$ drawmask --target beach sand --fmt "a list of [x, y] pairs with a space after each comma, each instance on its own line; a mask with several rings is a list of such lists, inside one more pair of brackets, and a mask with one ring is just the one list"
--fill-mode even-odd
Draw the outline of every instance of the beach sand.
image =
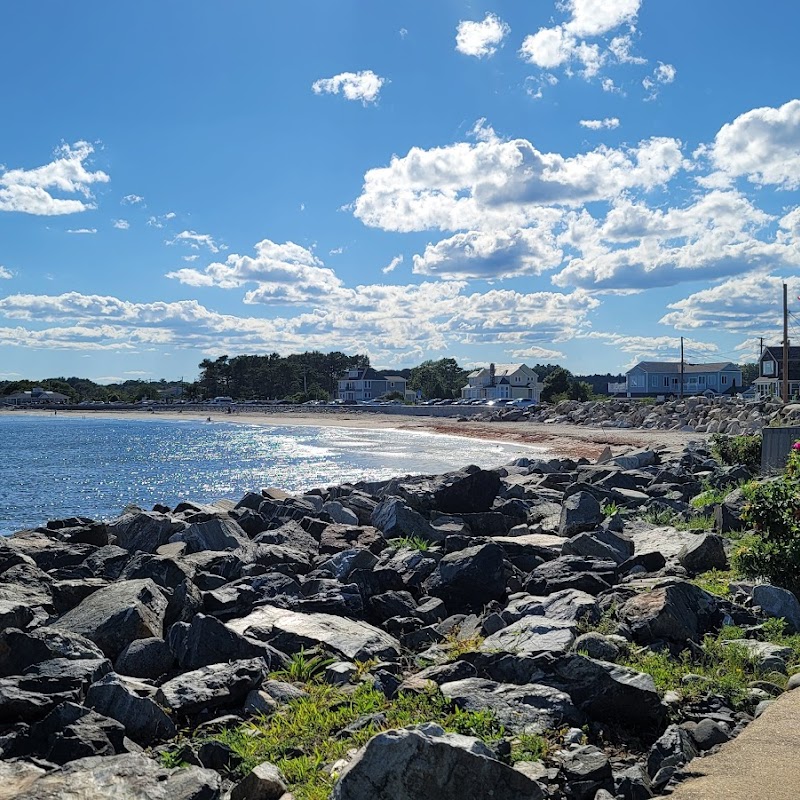
[[[547, 424], [522, 421], [517, 422], [458, 420], [454, 418], [428, 417], [415, 417], [352, 409], [332, 409], [320, 411], [282, 407], [265, 411], [239, 411], [229, 414], [222, 410], [169, 409], [152, 412], [88, 408], [84, 410], [58, 411], [58, 415], [108, 418], [196, 420], [239, 424], [316, 426], [390, 430], [417, 431], [523, 444], [545, 449], [549, 456], [596, 459], [608, 445], [615, 455], [633, 448], [665, 446], [671, 449], [683, 446], [689, 441], [707, 439], [705, 434], [672, 431], [637, 429], [605, 429], [564, 424]], [[52, 415], [53, 410], [3, 410], [1, 414]]]

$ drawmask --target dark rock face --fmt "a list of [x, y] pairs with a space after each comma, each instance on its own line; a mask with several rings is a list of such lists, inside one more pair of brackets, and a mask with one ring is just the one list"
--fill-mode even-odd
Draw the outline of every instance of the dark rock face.
[[115, 668], [118, 673], [134, 677], [156, 679], [170, 671], [175, 663], [175, 658], [167, 643], [162, 639], [153, 637], [145, 639], [139, 639], [132, 642], [121, 652], [115, 663]]
[[504, 553], [501, 547], [492, 543], [487, 543], [448, 554], [442, 558], [433, 574], [426, 584], [428, 593], [441, 598], [447, 606], [462, 606], [479, 607], [488, 602], [502, 597], [505, 591]]
[[[536, 782], [493, 758], [487, 748], [477, 740], [441, 732], [436, 726], [428, 726], [427, 730], [406, 730], [390, 731], [374, 736], [346, 767], [334, 788], [331, 800], [424, 800], [434, 797], [438, 800], [463, 800], [465, 786], [473, 797], [491, 797], [495, 800], [543, 800], [543, 792]], [[458, 780], [451, 780], [452, 775], [458, 775]]]
[[498, 472], [479, 469], [473, 471], [465, 470], [445, 477], [433, 492], [434, 507], [439, 511], [448, 514], [476, 513], [489, 511], [501, 488], [501, 482]]
[[659, 790], [665, 786], [679, 768], [695, 757], [697, 751], [690, 735], [687, 731], [676, 725], [671, 725], [654, 744], [648, 755], [647, 762], [647, 772], [655, 789]]
[[566, 498], [562, 506], [558, 534], [563, 537], [571, 537], [583, 532], [598, 529], [603, 520], [603, 516], [600, 505], [596, 498], [588, 492], [578, 492]]
[[59, 658], [71, 660], [104, 660], [104, 655], [100, 648], [86, 637], [74, 632], [48, 627], [44, 627], [29, 631], [10, 629], [0, 632], [0, 676], [18, 675], [41, 662]]
[[616, 722], [647, 733], [660, 731], [666, 718], [666, 708], [662, 703], [651, 676], [627, 668], [577, 655], [569, 655], [556, 664], [552, 678], [547, 681], [569, 694], [576, 706], [588, 715], [600, 721]]
[[116, 544], [132, 553], [138, 551], [154, 553], [158, 547], [166, 543], [173, 533], [184, 528], [185, 524], [174, 521], [167, 516], [159, 513], [137, 510], [127, 514], [108, 525], [108, 531], [116, 540]]
[[678, 555], [678, 561], [690, 575], [697, 575], [714, 569], [723, 570], [728, 569], [728, 560], [725, 550], [723, 540], [720, 536], [713, 534], [702, 534], [693, 542], [684, 546]]
[[636, 640], [645, 644], [660, 640], [670, 641], [682, 644], [687, 640], [700, 641], [705, 633], [719, 627], [722, 617], [716, 598], [698, 587], [686, 582], [676, 582], [635, 596], [625, 603], [619, 615], [630, 627]]
[[443, 539], [442, 535], [435, 531], [429, 521], [421, 514], [409, 507], [400, 497], [389, 497], [377, 506], [371, 515], [370, 524], [381, 531], [388, 538], [395, 538], [405, 536], [418, 536], [433, 540]]
[[617, 566], [615, 561], [602, 561], [580, 556], [562, 556], [538, 567], [532, 571], [524, 587], [527, 592], [533, 595], [548, 595], [562, 590], [573, 589], [593, 595], [609, 590], [616, 581]]
[[142, 580], [120, 581], [92, 594], [74, 609], [57, 620], [53, 627], [82, 635], [94, 642], [111, 658], [115, 658], [128, 644], [136, 639], [161, 636], [167, 602], [157, 586], [149, 579]]

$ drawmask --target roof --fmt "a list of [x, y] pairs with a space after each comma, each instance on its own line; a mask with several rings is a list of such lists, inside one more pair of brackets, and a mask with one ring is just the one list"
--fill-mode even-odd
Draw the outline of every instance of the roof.
[[[702, 364], [691, 364], [684, 361], [683, 368], [684, 374], [694, 374], [729, 370], [740, 371], [738, 367], [731, 362], [718, 362]], [[634, 369], [641, 369], [646, 372], [653, 372], [675, 374], [680, 374], [681, 370], [681, 366], [680, 362], [662, 362], [642, 361], [627, 372], [631, 372]]]
[[[519, 363], [515, 364], [495, 364], [495, 377], [498, 379], [512, 374], [524, 368], [530, 372], [535, 374], [533, 370], [523, 363]], [[473, 371], [469, 375], [469, 377], [476, 377], [483, 373], [489, 374], [489, 367], [484, 367]]]
[[[781, 361], [783, 357], [783, 345], [766, 346], [759, 360], [763, 359], [765, 355], [769, 354], [775, 361]], [[796, 360], [800, 361], [800, 346], [789, 346], [789, 361]]]
[[379, 381], [386, 379], [371, 367], [367, 368], [358, 368], [358, 372], [357, 377], [353, 378], [348, 377], [351, 370], [348, 370], [337, 379], [341, 381], [348, 381], [374, 380]]
[[385, 375], [384, 378], [385, 380], [395, 382], [399, 381], [403, 381], [407, 382], [409, 380], [401, 376], [391, 375]]

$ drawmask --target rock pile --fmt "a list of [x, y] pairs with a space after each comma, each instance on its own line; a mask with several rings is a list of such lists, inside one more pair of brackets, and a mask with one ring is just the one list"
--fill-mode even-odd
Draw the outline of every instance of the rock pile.
[[785, 404], [776, 399], [754, 401], [726, 396], [716, 397], [692, 396], [682, 400], [676, 399], [653, 403], [639, 400], [615, 399], [582, 402], [566, 400], [554, 405], [538, 406], [527, 411], [500, 409], [496, 411], [479, 413], [470, 419], [512, 421], [525, 420], [547, 424], [560, 423], [599, 427], [652, 429], [735, 435], [757, 433], [770, 424], [781, 425], [800, 425], [800, 403]]
[[[108, 524], [79, 518], [54, 521], [0, 542], [0, 797], [33, 798], [79, 797], [199, 799], [289, 798], [286, 778], [268, 762], [242, 777], [231, 770], [231, 752], [214, 741], [181, 750], [190, 766], [166, 768], [155, 758], [180, 730], [199, 731], [274, 712], [304, 693], [296, 685], [269, 678], [300, 652], [316, 651], [333, 657], [324, 678], [339, 687], [367, 680], [390, 698], [404, 692], [438, 691], [449, 703], [466, 710], [490, 712], [506, 733], [500, 744], [446, 732], [433, 721], [418, 728], [381, 731], [343, 766], [332, 796], [340, 800], [411, 800], [468, 796], [498, 800], [549, 798], [645, 798], [663, 790], [690, 759], [735, 735], [752, 717], [712, 693], [662, 697], [650, 675], [625, 665], [623, 656], [633, 648], [690, 653], [725, 623], [757, 627], [765, 613], [780, 614], [800, 629], [800, 605], [792, 594], [769, 586], [739, 586], [732, 599], [722, 599], [689, 582], [693, 575], [727, 565], [726, 545], [718, 535], [645, 522], [640, 514], [665, 512], [692, 517], [688, 500], [705, 485], [733, 488], [748, 473], [741, 468], [721, 468], [699, 445], [677, 453], [637, 451], [595, 465], [584, 461], [519, 459], [505, 467], [337, 486], [294, 497], [274, 489], [248, 494], [237, 503], [129, 509]], [[551, 735], [559, 742], [546, 762], [509, 763], [509, 740], [535, 734]], [[744, 640], [770, 672], [787, 672], [791, 651]], [[776, 690], [763, 683], [752, 691], [752, 708]]]

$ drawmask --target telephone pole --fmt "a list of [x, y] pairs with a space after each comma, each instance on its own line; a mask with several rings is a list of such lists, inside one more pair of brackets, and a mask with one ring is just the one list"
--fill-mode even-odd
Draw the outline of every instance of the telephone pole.
[[680, 346], [681, 350], [680, 359], [680, 398], [683, 399], [684, 395], [684, 338], [682, 335], [680, 338]]
[[763, 342], [763, 337], [760, 337], [760, 356], [763, 356], [763, 349], [764, 351]]
[[783, 342], [783, 352], [782, 367], [783, 371], [782, 392], [782, 398], [784, 403], [789, 403], [789, 350], [788, 327], [788, 305], [787, 284], [783, 283], [783, 327], [784, 331]]

